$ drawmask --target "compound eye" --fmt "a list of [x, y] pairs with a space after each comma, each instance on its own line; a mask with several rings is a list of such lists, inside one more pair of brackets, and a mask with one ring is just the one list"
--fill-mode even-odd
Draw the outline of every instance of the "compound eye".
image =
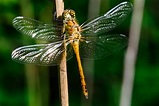
[[75, 18], [75, 11], [74, 10], [70, 10], [70, 14], [72, 18]]
[[63, 14], [62, 15], [63, 18], [66, 19], [68, 14], [69, 14], [69, 11], [68, 10], [64, 10]]

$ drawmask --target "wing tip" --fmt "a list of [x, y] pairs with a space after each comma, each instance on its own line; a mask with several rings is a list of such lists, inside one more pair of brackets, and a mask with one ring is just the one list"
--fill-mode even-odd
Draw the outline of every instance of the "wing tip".
[[128, 6], [130, 6], [128, 7], [133, 9], [133, 4], [131, 2], [127, 1], [123, 2], [122, 2], [118, 5], [125, 5], [126, 4]]

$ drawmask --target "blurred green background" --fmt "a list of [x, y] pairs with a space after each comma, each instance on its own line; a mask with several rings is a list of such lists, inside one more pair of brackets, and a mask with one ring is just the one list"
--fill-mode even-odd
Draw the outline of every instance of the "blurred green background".
[[[11, 60], [11, 52], [17, 47], [30, 44], [34, 44], [36, 41], [27, 36], [21, 34], [13, 28], [12, 23], [12, 19], [17, 16], [21, 16], [21, 15], [39, 20], [47, 23], [51, 23], [53, 15], [52, 14], [55, 10], [55, 4], [50, 0], [0, 0], [0, 68], [0, 106], [59, 106], [60, 104], [58, 81], [58, 69], [56, 66], [52, 67], [48, 67], [33, 65], [26, 65], [17, 63]], [[78, 69], [75, 56], [67, 62], [68, 75], [69, 91], [69, 100], [70, 106], [119, 106], [120, 95], [123, 75], [123, 62], [125, 50], [124, 50], [116, 54], [113, 54], [105, 58], [98, 60], [94, 61], [93, 71], [90, 71], [89, 68], [92, 61], [84, 61], [83, 65], [86, 76], [86, 81], [88, 84], [88, 89], [90, 92], [90, 99], [86, 100], [82, 94]], [[159, 39], [159, 12], [158, 14], [159, 6], [158, 7], [159, 1], [155, 0], [146, 0], [145, 5], [139, 47], [135, 71], [135, 76], [132, 99], [132, 106], [159, 106]], [[88, 19], [88, 7], [90, 2], [87, 0], [65, 0], [65, 8], [74, 9], [76, 12], [77, 19], [80, 24]], [[103, 14], [110, 9], [124, 0], [101, 0], [100, 7], [99, 15], [93, 16], [91, 17], [96, 17]], [[114, 32], [118, 33], [122, 33], [128, 36], [129, 32], [130, 23], [131, 17], [131, 13], [129, 16]], [[90, 10], [94, 11], [95, 7]], [[133, 3], [133, 0], [130, 1]]]

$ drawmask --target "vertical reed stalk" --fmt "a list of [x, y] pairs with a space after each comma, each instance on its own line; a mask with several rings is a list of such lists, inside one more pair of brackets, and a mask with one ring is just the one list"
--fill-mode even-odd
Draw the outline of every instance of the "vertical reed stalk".
[[129, 38], [129, 43], [125, 58], [124, 69], [123, 81], [121, 94], [120, 101], [120, 105], [118, 106], [131, 106], [131, 102], [132, 96], [133, 87], [135, 72], [135, 67], [136, 59], [138, 48], [139, 41], [141, 28], [142, 22], [143, 12], [144, 8], [144, 4], [145, 0], [134, 0], [134, 10], [132, 16], [130, 31]]
[[[60, 90], [61, 102], [61, 106], [68, 106], [69, 105], [68, 102], [68, 86], [67, 77], [67, 73], [66, 58], [66, 52], [67, 51], [65, 51], [62, 56], [62, 60], [61, 60], [59, 73], [60, 75], [59, 74], [60, 78]], [[57, 18], [62, 15], [62, 14], [64, 10], [64, 4], [63, 0], [55, 0], [56, 6], [56, 8]], [[66, 46], [64, 43], [64, 49], [66, 50]]]

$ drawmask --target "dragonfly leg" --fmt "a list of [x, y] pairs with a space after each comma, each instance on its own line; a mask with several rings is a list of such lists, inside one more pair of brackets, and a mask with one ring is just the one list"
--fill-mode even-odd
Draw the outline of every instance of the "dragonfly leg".
[[62, 23], [63, 21], [61, 18], [63, 17], [58, 17], [57, 19], [57, 13], [55, 11], [53, 16], [55, 21]]

